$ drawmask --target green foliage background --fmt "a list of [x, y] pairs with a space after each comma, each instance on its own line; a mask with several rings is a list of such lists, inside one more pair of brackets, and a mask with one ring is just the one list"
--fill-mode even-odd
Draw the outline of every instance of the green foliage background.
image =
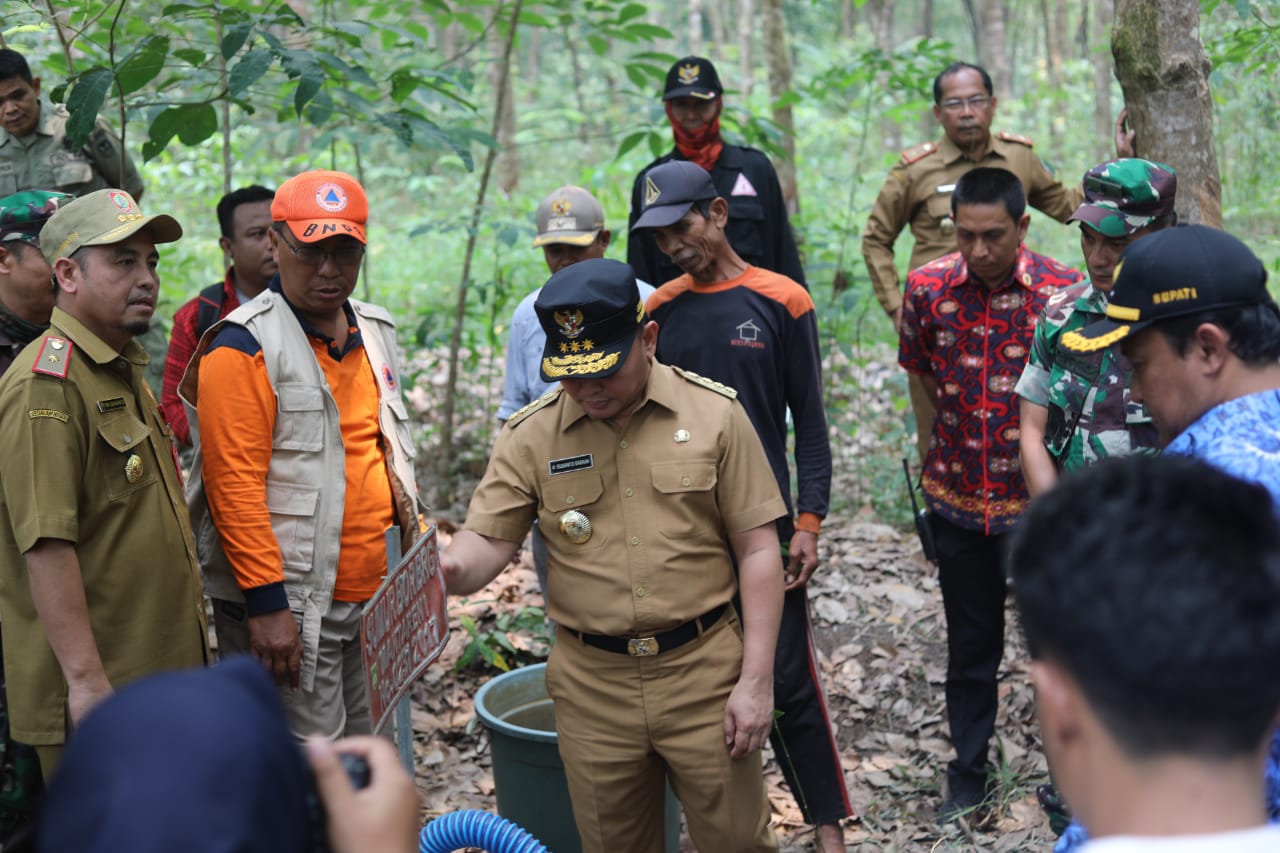
[[[360, 176], [371, 198], [371, 247], [360, 294], [394, 310], [410, 349], [445, 346], [452, 329], [467, 232], [493, 125], [494, 78], [514, 7], [503, 0], [314, 0], [293, 2], [89, 0], [75, 4], [0, 0], [4, 42], [24, 52], [56, 100], [66, 99], [85, 129], [98, 108], [126, 132], [147, 184], [144, 208], [176, 214], [188, 236], [162, 257], [163, 317], [223, 272], [213, 207], [227, 185], [277, 184], [306, 167], [338, 168]], [[637, 171], [671, 143], [658, 93], [667, 66], [688, 49], [688, 5], [674, 1], [549, 0], [520, 6], [512, 68], [516, 131], [508, 150], [519, 158], [519, 182], [508, 190], [491, 187], [480, 220], [463, 336], [468, 372], [501, 355], [510, 310], [547, 275], [540, 253], [530, 246], [537, 200], [559, 184], [580, 183], [598, 195], [614, 233], [613, 256], [623, 257], [630, 185]], [[795, 87], [784, 97], [794, 110], [800, 211], [794, 220], [828, 350], [849, 360], [892, 359], [892, 331], [870, 293], [859, 250], [860, 234], [881, 182], [901, 149], [937, 135], [929, 114], [931, 77], [951, 59], [973, 60], [972, 37], [961, 4], [934, 4], [934, 39], [901, 38], [892, 51], [879, 50], [862, 22], [841, 38], [838, 3], [793, 0], [785, 3]], [[1226, 227], [1249, 242], [1273, 270], [1280, 270], [1280, 203], [1275, 192], [1277, 97], [1272, 81], [1280, 56], [1275, 0], [1203, 0], [1202, 37], [1214, 61], [1213, 86]], [[1108, 45], [1072, 42], [1058, 90], [1049, 86], [1037, 2], [1009, 0], [1012, 96], [1000, 102], [995, 126], [1029, 135], [1066, 181], [1085, 171], [1112, 142], [1094, 139], [1092, 56]], [[750, 96], [735, 89], [742, 76], [736, 44], [708, 45], [726, 83], [726, 134], [782, 156], [763, 61], [756, 64]], [[1079, 265], [1076, 233], [1036, 214], [1028, 241], [1036, 249]], [[885, 385], [896, 413], [887, 442], [908, 446], [905, 382]], [[828, 397], [834, 415], [853, 404], [832, 371]], [[922, 4], [905, 0], [896, 9], [899, 30], [910, 31]], [[895, 458], [871, 478], [901, 496]], [[852, 430], [863, 417], [832, 419]]]

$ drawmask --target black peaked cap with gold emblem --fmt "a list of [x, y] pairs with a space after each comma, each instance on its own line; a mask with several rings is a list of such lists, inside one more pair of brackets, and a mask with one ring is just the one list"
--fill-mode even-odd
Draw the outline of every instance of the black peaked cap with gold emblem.
[[668, 72], [664, 87], [663, 100], [667, 101], [680, 97], [692, 97], [704, 100], [711, 100], [723, 94], [723, 87], [713, 64], [707, 58], [691, 55], [682, 58], [672, 65]]
[[540, 291], [534, 308], [547, 337], [539, 373], [544, 381], [555, 382], [565, 379], [605, 378], [616, 372], [628, 356], [645, 312], [634, 274], [629, 265], [615, 260], [589, 259], [571, 265], [553, 274]]

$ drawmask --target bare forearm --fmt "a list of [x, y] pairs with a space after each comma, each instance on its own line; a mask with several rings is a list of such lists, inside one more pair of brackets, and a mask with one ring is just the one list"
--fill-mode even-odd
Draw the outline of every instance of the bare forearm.
[[1058, 479], [1057, 467], [1044, 442], [1045, 431], [1047, 423], [1047, 409], [1023, 398], [1020, 402], [1020, 434], [1019, 443], [1021, 468], [1030, 496], [1035, 497], [1048, 491], [1055, 485]]
[[41, 539], [24, 555], [28, 571], [29, 586], [36, 611], [52, 649], [68, 684], [102, 683], [107, 680], [89, 618], [86, 596], [77, 555], [72, 543], [63, 540]]
[[739, 580], [743, 622], [744, 650], [742, 676], [744, 680], [765, 680], [772, 684], [774, 656], [783, 602], [783, 573], [780, 549], [774, 525], [770, 524], [747, 533], [731, 535], [731, 539], [739, 564]]
[[445, 574], [448, 592], [455, 595], [472, 593], [484, 587], [506, 567], [519, 549], [519, 543], [487, 537], [469, 530], [460, 530], [455, 535], [450, 545], [442, 555], [441, 561]]

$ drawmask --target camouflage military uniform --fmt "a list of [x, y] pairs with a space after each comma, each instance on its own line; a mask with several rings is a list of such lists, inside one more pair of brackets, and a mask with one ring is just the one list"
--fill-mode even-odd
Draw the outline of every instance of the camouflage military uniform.
[[1116, 346], [1089, 353], [1077, 353], [1058, 347], [1061, 336], [1104, 318], [1108, 298], [1086, 281], [1066, 288], [1051, 296], [1037, 325], [1029, 360], [1014, 390], [1020, 397], [1049, 409], [1044, 442], [1062, 472], [1074, 470], [1110, 456], [1157, 452], [1157, 433], [1144, 407], [1130, 399], [1131, 367]]

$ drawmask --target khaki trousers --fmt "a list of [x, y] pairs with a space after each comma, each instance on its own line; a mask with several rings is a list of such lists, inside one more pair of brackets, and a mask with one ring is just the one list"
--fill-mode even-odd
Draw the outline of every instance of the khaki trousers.
[[699, 851], [777, 851], [759, 752], [739, 761], [731, 759], [724, 741], [724, 706], [741, 670], [742, 644], [738, 622], [731, 607], [723, 618], [696, 640], [654, 657], [631, 657], [590, 647], [561, 627], [548, 664], [546, 685], [555, 705], [558, 740], [584, 853], [663, 853], [664, 777], [668, 777], [683, 807], [692, 839]]
[[[372, 732], [371, 709], [364, 674], [360, 643], [360, 619], [363, 609], [363, 603], [333, 601], [322, 619], [314, 689], [310, 692], [277, 685], [277, 690], [284, 704], [291, 730], [300, 741], [315, 733], [330, 739]], [[251, 652], [244, 605], [215, 599], [212, 604], [220, 658]]]

